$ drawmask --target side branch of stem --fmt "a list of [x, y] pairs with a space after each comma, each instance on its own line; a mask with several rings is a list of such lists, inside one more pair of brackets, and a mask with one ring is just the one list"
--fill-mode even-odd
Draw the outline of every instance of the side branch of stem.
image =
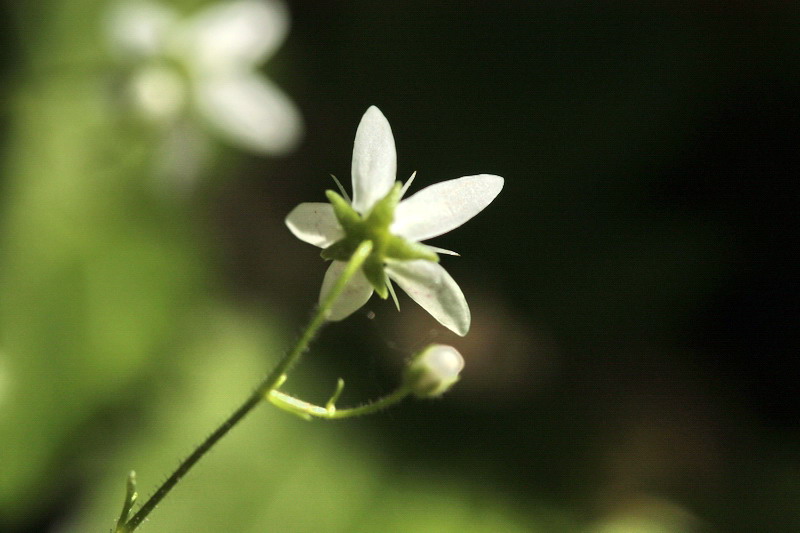
[[333, 406], [319, 406], [299, 399], [277, 390], [270, 391], [267, 397], [271, 403], [277, 407], [305, 418], [341, 419], [371, 414], [387, 408], [398, 403], [407, 397], [412, 392], [409, 388], [402, 386], [390, 394], [375, 400], [356, 407], [340, 409]]

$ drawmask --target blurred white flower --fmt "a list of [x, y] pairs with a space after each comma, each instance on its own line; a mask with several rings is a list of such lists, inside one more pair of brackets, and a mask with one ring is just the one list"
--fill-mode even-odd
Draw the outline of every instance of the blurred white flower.
[[308, 243], [323, 249], [322, 256], [333, 261], [325, 276], [320, 295], [321, 302], [340, 275], [346, 263], [358, 245], [365, 240], [373, 241], [373, 250], [360, 272], [353, 277], [331, 311], [330, 320], [344, 319], [365, 304], [375, 290], [384, 299], [390, 293], [394, 296], [391, 280], [396, 282], [421, 306], [443, 325], [463, 337], [470, 327], [470, 311], [463, 294], [456, 283], [438, 262], [438, 253], [455, 253], [418, 243], [445, 233], [460, 226], [483, 210], [501, 191], [504, 181], [502, 177], [484, 174], [459, 178], [429, 186], [405, 200], [400, 201], [411, 180], [403, 187], [395, 182], [396, 168], [395, 143], [389, 123], [381, 112], [373, 105], [363, 116], [355, 137], [352, 165], [352, 203], [332, 191], [326, 191], [331, 203], [302, 203], [286, 217], [286, 224], [295, 236]]
[[458, 350], [451, 346], [439, 344], [431, 344], [414, 357], [407, 368], [405, 378], [406, 384], [417, 397], [428, 398], [439, 396], [451, 388], [459, 379], [460, 373], [464, 366], [464, 359]]
[[211, 5], [193, 16], [183, 19], [167, 6], [144, 0], [117, 4], [108, 19], [108, 31], [113, 49], [118, 58], [133, 67], [130, 94], [144, 115], [158, 122], [172, 124], [194, 112], [224, 138], [237, 146], [260, 153], [279, 154], [291, 150], [298, 142], [302, 129], [301, 115], [284, 93], [258, 72], [257, 67], [272, 55], [285, 38], [288, 28], [288, 14], [284, 5], [276, 0], [236, 0]]

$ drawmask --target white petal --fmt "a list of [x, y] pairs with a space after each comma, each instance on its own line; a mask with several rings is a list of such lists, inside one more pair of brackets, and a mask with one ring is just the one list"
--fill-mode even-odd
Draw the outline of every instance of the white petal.
[[[360, 269], [351, 279], [340, 296], [335, 302], [328, 317], [328, 320], [337, 321], [344, 319], [363, 306], [369, 299], [372, 294], [373, 290], [372, 286], [366, 278]], [[319, 303], [321, 303], [329, 292], [335, 283], [340, 277], [347, 263], [338, 261], [334, 261], [326, 272], [320, 293]]]
[[161, 52], [167, 36], [177, 17], [174, 11], [166, 6], [156, 3], [142, 0], [118, 4], [112, 8], [106, 22], [107, 32], [115, 52], [125, 56], [150, 56]]
[[239, 73], [221, 77], [211, 77], [198, 80], [196, 87], [197, 106], [206, 119], [221, 133], [241, 147], [253, 150], [260, 153], [279, 154], [288, 152], [298, 143], [302, 130], [302, 125], [299, 113], [292, 102], [272, 83], [260, 76], [248, 73]]
[[335, 216], [332, 205], [327, 203], [304, 203], [299, 205], [290, 212], [285, 221], [287, 226], [294, 235], [303, 241], [324, 249], [342, 238], [344, 234]]
[[492, 202], [502, 189], [504, 181], [500, 176], [482, 174], [464, 177], [435, 184], [420, 191], [400, 203], [396, 208], [394, 221], [391, 227], [391, 232], [411, 240], [420, 241], [443, 234], [458, 227], [476, 215]]
[[396, 282], [415, 301], [443, 325], [461, 336], [465, 336], [469, 329], [471, 317], [468, 305], [462, 292], [456, 283], [443, 267], [436, 263], [425, 260], [415, 260], [411, 261], [393, 261], [387, 264], [386, 271], [390, 278]]
[[371, 106], [363, 116], [357, 130], [354, 143], [352, 166], [353, 206], [356, 210], [363, 214], [370, 210], [375, 202], [388, 194], [396, 179], [396, 157], [395, 144], [391, 128], [387, 120], [377, 107]]
[[271, 56], [284, 39], [288, 30], [288, 14], [284, 4], [275, 1], [263, 0], [239, 0], [216, 4], [203, 10], [186, 22], [173, 43], [177, 52], [182, 53], [200, 72], [210, 72], [229, 69], [251, 68]]

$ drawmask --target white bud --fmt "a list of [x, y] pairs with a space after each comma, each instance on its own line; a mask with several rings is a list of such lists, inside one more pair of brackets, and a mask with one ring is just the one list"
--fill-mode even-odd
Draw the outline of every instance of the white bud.
[[448, 345], [434, 344], [427, 347], [416, 355], [409, 365], [406, 372], [406, 383], [411, 389], [414, 395], [421, 398], [429, 398], [439, 396], [448, 390], [458, 381], [460, 373], [464, 366], [464, 360], [460, 353], [453, 347]]

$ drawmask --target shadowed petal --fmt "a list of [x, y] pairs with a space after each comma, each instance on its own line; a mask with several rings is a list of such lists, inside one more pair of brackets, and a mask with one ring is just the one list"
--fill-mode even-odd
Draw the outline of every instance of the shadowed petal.
[[198, 108], [211, 125], [239, 146], [263, 153], [276, 154], [284, 153], [292, 149], [300, 138], [302, 127], [300, 116], [293, 103], [276, 87], [269, 81], [258, 75], [244, 72], [221, 77], [209, 77], [198, 80], [196, 90]]
[[284, 39], [288, 30], [288, 12], [281, 2], [265, 0], [240, 0], [216, 4], [201, 11], [182, 26], [181, 31], [174, 44], [201, 72], [245, 67], [251, 68], [271, 56]]
[[303, 203], [292, 210], [286, 218], [286, 225], [295, 236], [305, 242], [324, 249], [342, 238], [344, 234], [335, 216], [332, 205], [327, 203]]
[[411, 261], [393, 261], [388, 263], [386, 267], [386, 274], [394, 281], [416, 302], [427, 311], [444, 326], [461, 336], [465, 336], [469, 329], [471, 318], [469, 307], [462, 292], [456, 283], [443, 267], [436, 263], [425, 260], [413, 260]]
[[468, 176], [435, 184], [423, 189], [400, 203], [396, 208], [394, 221], [391, 227], [392, 233], [402, 236], [410, 240], [419, 241], [438, 236], [458, 227], [476, 215], [492, 202], [502, 189], [504, 181], [500, 176], [482, 174], [473, 176]]
[[[347, 317], [360, 308], [367, 302], [372, 294], [373, 290], [372, 286], [366, 278], [360, 269], [353, 276], [340, 296], [333, 305], [328, 320], [335, 321], [342, 320]], [[322, 302], [342, 273], [348, 263], [338, 261], [334, 261], [326, 272], [320, 293], [319, 301]]]
[[391, 128], [387, 120], [377, 107], [371, 106], [363, 116], [358, 127], [354, 143], [352, 165], [353, 207], [362, 214], [366, 213], [374, 205], [376, 201], [386, 196], [393, 185], [396, 177], [396, 157], [395, 144]]

